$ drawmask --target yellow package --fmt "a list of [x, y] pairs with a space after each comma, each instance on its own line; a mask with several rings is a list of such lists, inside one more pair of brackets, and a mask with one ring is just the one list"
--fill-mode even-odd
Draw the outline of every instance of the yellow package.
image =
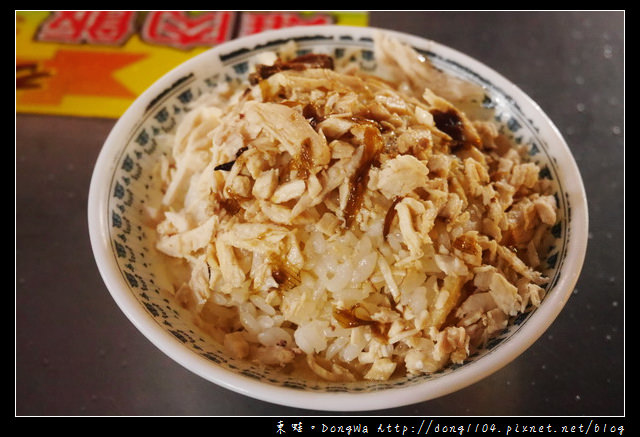
[[314, 25], [331, 24], [364, 26], [368, 24], [368, 12], [238, 11], [16, 11], [16, 112], [95, 117], [117, 118], [125, 111], [135, 98], [166, 72], [195, 55], [231, 39], [268, 30], [300, 25]]

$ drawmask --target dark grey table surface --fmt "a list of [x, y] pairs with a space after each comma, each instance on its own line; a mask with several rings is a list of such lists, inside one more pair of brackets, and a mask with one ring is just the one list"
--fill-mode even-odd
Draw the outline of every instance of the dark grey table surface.
[[[455, 393], [433, 400], [390, 410], [360, 412], [356, 415], [456, 416], [625, 416], [625, 387], [624, 148], [624, 12], [371, 12], [368, 19], [371, 26], [393, 29], [427, 37], [468, 54], [503, 74], [531, 96], [556, 124], [570, 146], [583, 176], [590, 213], [590, 228], [587, 257], [577, 287], [557, 321], [523, 355], [486, 379]], [[100, 276], [92, 256], [87, 227], [87, 199], [90, 178], [96, 158], [115, 120], [16, 114], [16, 256], [15, 279], [15, 415], [20, 416], [163, 416], [279, 416], [346, 415], [351, 414], [304, 410], [279, 406], [240, 395], [208, 382], [172, 361], [139, 333], [114, 303]]]

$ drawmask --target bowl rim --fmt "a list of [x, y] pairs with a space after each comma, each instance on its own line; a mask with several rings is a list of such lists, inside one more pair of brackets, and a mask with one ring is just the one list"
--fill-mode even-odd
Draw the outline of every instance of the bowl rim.
[[[579, 169], [563, 136], [545, 112], [525, 93], [509, 80], [483, 63], [457, 50], [431, 39], [397, 31], [369, 26], [320, 25], [295, 27], [266, 31], [225, 42], [201, 53], [170, 70], [141, 93], [117, 121], [104, 142], [96, 161], [90, 182], [88, 200], [88, 223], [91, 247], [100, 274], [109, 292], [119, 308], [140, 332], [166, 355], [190, 371], [219, 386], [252, 398], [280, 405], [311, 410], [338, 411], [360, 411], [385, 409], [413, 404], [443, 396], [471, 385], [504, 367], [528, 349], [551, 325], [565, 305], [575, 287], [585, 259], [588, 236], [588, 212], [586, 195]], [[285, 40], [296, 36], [343, 33], [370, 37], [376, 32], [384, 32], [410, 44], [426, 45], [476, 71], [480, 71], [500, 85], [506, 94], [527, 105], [539, 116], [541, 135], [553, 145], [554, 156], [561, 160], [563, 189], [572, 203], [569, 213], [571, 225], [564, 263], [559, 269], [563, 273], [538, 308], [518, 330], [515, 335], [504, 341], [487, 356], [474, 361], [444, 376], [403, 387], [395, 387], [373, 392], [353, 393], [304, 391], [287, 387], [276, 386], [244, 376], [218, 366], [188, 348], [166, 331], [149, 315], [136, 298], [120, 273], [111, 249], [108, 218], [109, 180], [115, 168], [118, 152], [123, 151], [124, 137], [132, 130], [151, 99], [192, 68], [218, 55], [276, 38]]]

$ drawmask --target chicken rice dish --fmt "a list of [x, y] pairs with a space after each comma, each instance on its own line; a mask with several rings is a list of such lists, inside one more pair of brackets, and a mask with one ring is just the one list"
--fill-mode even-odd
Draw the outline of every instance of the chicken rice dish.
[[352, 62], [339, 62], [328, 54], [296, 54], [293, 43], [276, 53], [263, 53], [243, 85], [220, 84], [213, 93], [201, 96], [165, 140], [169, 151], [156, 166], [162, 182], [162, 202], [156, 221], [156, 245], [172, 273], [174, 298], [191, 312], [198, 326], [235, 358], [291, 372], [302, 371], [326, 381], [388, 380], [395, 377], [435, 372], [453, 363], [461, 363], [507, 326], [513, 317], [541, 304], [547, 279], [541, 271], [550, 229], [556, 223], [557, 205], [548, 179], [541, 178], [539, 165], [527, 160], [526, 150], [509, 139], [492, 117], [482, 116], [483, 88], [441, 72], [411, 47], [384, 35], [374, 39], [375, 61], [384, 66], [385, 76], [372, 76]]

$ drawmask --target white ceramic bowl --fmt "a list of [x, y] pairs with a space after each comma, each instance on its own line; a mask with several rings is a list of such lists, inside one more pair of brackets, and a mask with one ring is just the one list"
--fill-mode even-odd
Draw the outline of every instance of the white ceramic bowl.
[[517, 141], [528, 146], [531, 158], [542, 166], [544, 175], [555, 183], [560, 221], [552, 230], [557, 242], [545, 262], [550, 281], [545, 299], [539, 308], [519, 317], [500, 335], [462, 364], [449, 367], [431, 375], [415, 376], [387, 382], [368, 382], [355, 384], [319, 383], [298, 380], [228, 357], [222, 348], [208, 341], [198, 328], [191, 323], [189, 315], [158, 288], [158, 277], [142, 215], [142, 208], [155, 198], [150, 170], [162, 151], [154, 137], [172, 126], [185, 104], [222, 81], [246, 78], [252, 55], [267, 50], [274, 50], [291, 38], [297, 39], [300, 50], [330, 52], [339, 56], [352, 48], [364, 48], [362, 62], [375, 69], [372, 47], [373, 28], [336, 26], [314, 26], [267, 32], [228, 42], [197, 56], [166, 74], [138, 98], [115, 125], [98, 157], [90, 187], [88, 210], [90, 237], [97, 265], [109, 291], [123, 312], [148, 339], [171, 358], [208, 381], [251, 397], [274, 403], [301, 408], [331, 411], [356, 411], [391, 408], [436, 398], [468, 386], [508, 364], [538, 339], [554, 320], [569, 298], [581, 270], [585, 254], [588, 228], [587, 201], [578, 168], [562, 136], [538, 106], [518, 88], [496, 72], [468, 56], [429, 40], [394, 32], [395, 37], [411, 45], [430, 59], [440, 69], [483, 86], [499, 120]]

